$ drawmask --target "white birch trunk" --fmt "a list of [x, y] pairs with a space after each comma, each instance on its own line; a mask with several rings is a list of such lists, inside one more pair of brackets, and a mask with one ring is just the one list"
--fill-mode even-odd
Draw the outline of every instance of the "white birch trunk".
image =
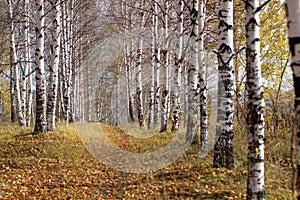
[[[155, 77], [156, 59], [156, 36], [155, 27], [156, 21], [155, 10], [152, 15], [152, 25], [151, 29], [152, 37], [151, 56], [151, 71], [149, 97], [149, 106], [148, 125], [148, 129], [152, 129], [153, 127], [154, 114], [155, 92]], [[154, 10], [156, 2], [152, 1], [152, 6], [153, 10]]]
[[55, 17], [52, 23], [53, 25], [53, 31], [54, 31], [53, 35], [52, 50], [53, 50], [52, 55], [52, 61], [50, 71], [50, 79], [48, 91], [47, 112], [47, 123], [48, 131], [54, 131], [56, 128], [55, 124], [56, 114], [57, 95], [58, 91], [58, 72], [60, 53], [60, 40], [61, 42], [60, 35], [61, 28], [60, 21], [61, 16], [60, 5], [60, 0], [54, 0], [50, 2], [53, 7], [55, 12]]
[[27, 76], [25, 84], [26, 88], [26, 98], [25, 102], [26, 102], [25, 106], [26, 108], [25, 119], [25, 123], [27, 128], [30, 128], [31, 123], [32, 105], [33, 94], [32, 87], [32, 82], [33, 76], [31, 73], [32, 68], [31, 59], [31, 46], [30, 48], [31, 42], [30, 26], [29, 9], [30, 4], [29, 0], [25, 0], [25, 9], [24, 7], [26, 17], [25, 18], [25, 30], [24, 28], [25, 39], [24, 44], [25, 42], [25, 75]]
[[66, 125], [67, 127], [69, 123], [70, 107], [70, 101], [69, 84], [69, 80], [71, 77], [69, 65], [70, 63], [70, 39], [69, 35], [70, 31], [70, 26], [69, 22], [70, 18], [69, 13], [69, 1], [64, 1], [62, 5], [63, 9], [62, 13], [63, 13], [62, 23], [63, 27], [62, 31], [63, 39], [63, 44], [64, 48], [63, 55], [63, 59], [64, 59], [62, 63], [63, 67], [62, 73], [63, 79], [63, 107], [63, 114]]
[[199, 3], [199, 74], [200, 94], [199, 92], [200, 98], [200, 141], [201, 151], [206, 152], [208, 149], [208, 120], [207, 101], [207, 93], [208, 93], [206, 76], [205, 55], [204, 56], [205, 51], [204, 46], [204, 34], [205, 12], [205, 0], [200, 0]]
[[76, 67], [73, 61], [74, 53], [73, 55], [74, 43], [73, 45], [74, 37], [74, 12], [74, 0], [70, 0], [69, 7], [69, 12], [68, 35], [68, 52], [69, 56], [68, 63], [68, 72], [69, 70], [68, 77], [68, 85], [67, 83], [68, 89], [68, 93], [67, 91], [68, 97], [68, 122], [66, 123], [73, 122], [74, 117], [73, 103], [74, 93], [73, 89], [75, 73], [75, 69]]
[[183, 75], [184, 89], [183, 96], [184, 94], [184, 126], [187, 127], [188, 117], [188, 96], [189, 92], [188, 85], [188, 68], [186, 63], [187, 63], [185, 59], [183, 62], [184, 71]]
[[174, 131], [178, 130], [179, 128], [181, 118], [181, 112], [180, 91], [182, 86], [181, 81], [181, 73], [183, 65], [183, 55], [182, 57], [183, 51], [183, 18], [184, 4], [183, 0], [179, 0], [180, 9], [180, 13], [178, 22], [179, 26], [179, 34], [177, 38], [179, 39], [178, 44], [178, 51], [175, 55], [175, 74], [174, 72], [175, 83], [173, 91], [173, 105], [172, 122], [172, 126], [171, 130]]
[[160, 132], [166, 132], [167, 130], [167, 125], [169, 116], [170, 100], [169, 81], [169, 34], [169, 21], [168, 23], [169, 17], [168, 18], [169, 12], [169, 1], [167, 0], [165, 2], [165, 17], [164, 15], [165, 27], [164, 40], [165, 44], [164, 49], [164, 75], [163, 80], [164, 78], [164, 89], [162, 92], [162, 102], [161, 121], [161, 125]]
[[[134, 101], [132, 89], [132, 52], [131, 45], [128, 44], [131, 42], [132, 37], [128, 32], [128, 30], [131, 30], [131, 16], [132, 15], [127, 12], [127, 8], [125, 3], [123, 3], [122, 6], [125, 20], [124, 24], [125, 28], [124, 35], [124, 61], [126, 77], [126, 82], [127, 88], [126, 86], [127, 92], [127, 106], [128, 114], [127, 119], [128, 117], [128, 122], [131, 123], [135, 121], [134, 116]], [[128, 18], [128, 22], [126, 21]]]
[[85, 89], [86, 89], [87, 99], [87, 107], [86, 120], [89, 122], [93, 121], [92, 120], [92, 96], [91, 91], [92, 93], [91, 75], [89, 64], [87, 65], [86, 74], [87, 72], [86, 76], [87, 78], [86, 82], [87, 80], [87, 85]]
[[36, 48], [35, 52], [36, 74], [36, 118], [34, 132], [37, 133], [42, 132], [46, 132], [47, 130], [46, 111], [47, 106], [46, 89], [45, 67], [44, 52], [44, 35], [45, 35], [44, 31], [45, 27], [44, 6], [44, 1], [42, 0], [35, 0], [37, 12], [36, 21]]
[[[83, 122], [85, 121], [85, 113], [84, 115], [85, 107], [84, 95], [83, 90], [85, 89], [81, 86], [84, 85], [84, 78], [82, 66], [83, 60], [83, 44], [82, 37], [80, 38], [79, 47], [79, 67], [78, 72], [79, 70], [78, 77], [79, 75], [78, 81], [79, 83], [78, 87], [80, 87], [79, 90], [79, 111], [80, 121]], [[80, 25], [81, 27], [81, 24]]]
[[288, 35], [291, 55], [292, 57], [291, 66], [293, 71], [293, 75], [295, 95], [295, 113], [297, 122], [296, 129], [297, 132], [296, 137], [297, 160], [298, 164], [297, 165], [297, 181], [296, 185], [297, 199], [300, 200], [300, 1], [294, 0], [286, 0], [287, 26], [288, 24]]
[[160, 123], [160, 81], [160, 72], [161, 64], [160, 57], [161, 49], [157, 39], [158, 39], [158, 6], [158, 2], [155, 2], [154, 6], [155, 18], [154, 33], [155, 31], [156, 41], [155, 60], [156, 63], [154, 64], [156, 65], [154, 75], [155, 76], [154, 81], [155, 96], [154, 103], [154, 120], [153, 118], [154, 127], [158, 128]]
[[11, 70], [12, 76], [13, 92], [15, 104], [15, 107], [17, 116], [17, 120], [20, 126], [24, 126], [24, 120], [22, 111], [22, 107], [20, 91], [19, 76], [19, 67], [17, 59], [17, 53], [15, 41], [15, 26], [13, 12], [12, 4], [11, 0], [6, 1], [8, 2], [9, 16], [11, 21], [10, 24], [10, 57], [10, 61], [12, 72]]
[[144, 6], [144, 0], [141, 0], [140, 3], [140, 12], [141, 20], [140, 31], [140, 35], [138, 47], [137, 52], [137, 58], [136, 77], [136, 85], [137, 103], [137, 107], [138, 119], [140, 128], [144, 128], [144, 121], [143, 100], [142, 91], [143, 93], [142, 86], [142, 59], [143, 43], [143, 39], [142, 35], [144, 28], [145, 19]]
[[233, 44], [233, 0], [219, 0], [219, 15], [218, 48], [218, 60], [219, 82], [218, 93], [219, 97], [218, 101], [218, 123], [219, 125], [217, 129], [216, 139], [217, 139], [214, 150], [214, 167], [222, 167], [231, 168], [234, 166], [233, 151], [233, 140], [234, 118], [234, 101], [233, 103], [234, 88], [233, 58], [234, 53]]
[[199, 35], [198, 22], [198, 18], [199, 0], [194, 0], [191, 12], [191, 23], [192, 29], [190, 37], [191, 41], [191, 45], [190, 54], [191, 57], [190, 64], [188, 67], [188, 88], [189, 92], [188, 97], [188, 110], [187, 108], [188, 115], [187, 124], [186, 141], [190, 143], [197, 143], [198, 137], [197, 139], [198, 132], [197, 121], [198, 115], [197, 117], [198, 109], [197, 99], [198, 95], [197, 93], [198, 91], [198, 80], [199, 62], [198, 51], [199, 47], [198, 40]]
[[247, 104], [248, 112], [247, 118], [248, 128], [248, 170], [247, 193], [247, 199], [252, 200], [257, 200], [255, 199], [263, 200], [265, 196], [264, 185], [264, 139], [265, 141], [264, 132], [264, 106], [262, 77], [261, 73], [260, 50], [260, 21], [259, 0], [248, 0], [245, 2], [246, 14], [246, 60], [247, 82], [247, 88], [248, 100]]

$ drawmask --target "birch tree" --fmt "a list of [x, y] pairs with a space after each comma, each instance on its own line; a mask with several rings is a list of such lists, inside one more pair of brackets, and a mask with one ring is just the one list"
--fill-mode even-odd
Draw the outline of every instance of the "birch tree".
[[36, 83], [36, 116], [34, 132], [37, 133], [42, 132], [46, 132], [47, 130], [46, 111], [47, 106], [46, 89], [45, 67], [44, 48], [45, 32], [44, 34], [45, 28], [44, 1], [42, 0], [35, 0], [36, 7], [37, 11], [36, 18], [36, 46], [35, 53], [36, 77], [35, 75]]
[[54, 33], [53, 34], [53, 40], [51, 48], [52, 50], [52, 64], [50, 68], [50, 78], [48, 91], [47, 112], [47, 123], [48, 131], [52, 131], [56, 129], [55, 123], [57, 98], [58, 88], [58, 72], [60, 53], [60, 37], [61, 27], [60, 20], [61, 16], [60, 5], [60, 0], [52, 0], [54, 1], [50, 1], [51, 5], [53, 8], [55, 12], [55, 17], [53, 20], [52, 24]]
[[25, 121], [26, 127], [29, 128], [31, 123], [32, 107], [33, 92], [32, 89], [33, 76], [31, 72], [32, 71], [31, 56], [31, 37], [30, 18], [29, 14], [30, 16], [29, 8], [30, 4], [29, 0], [25, 0], [25, 5], [24, 9], [25, 15], [25, 23], [24, 32], [25, 38], [24, 42], [25, 54], [24, 59], [25, 57], [25, 76], [27, 76], [26, 80], [24, 84], [26, 92], [26, 98], [25, 103], [26, 101], [25, 108], [26, 106]]
[[188, 88], [189, 92], [188, 97], [188, 106], [187, 110], [188, 114], [187, 124], [186, 141], [192, 143], [196, 143], [197, 139], [198, 130], [197, 126], [198, 110], [197, 98], [198, 96], [197, 92], [198, 90], [198, 78], [199, 62], [198, 51], [199, 47], [198, 40], [199, 35], [198, 22], [198, 17], [199, 1], [197, 0], [193, 0], [192, 2], [191, 17], [191, 26], [192, 28], [190, 36], [191, 41], [190, 58], [191, 56], [190, 64], [188, 67]]
[[162, 106], [161, 115], [161, 125], [160, 132], [164, 132], [167, 131], [167, 125], [169, 116], [170, 100], [169, 81], [169, 26], [168, 28], [169, 24], [168, 22], [169, 18], [169, 1], [167, 0], [163, 3], [165, 3], [164, 23], [164, 49], [163, 53], [164, 57], [164, 72], [165, 72], [163, 77], [164, 81], [164, 88], [162, 92], [162, 97], [161, 102]]
[[156, 56], [156, 41], [157, 43], [156, 36], [155, 27], [156, 21], [155, 10], [155, 6], [156, 2], [152, 1], [151, 0], [152, 16], [152, 24], [151, 29], [152, 37], [151, 56], [151, 74], [150, 81], [149, 100], [149, 106], [148, 125], [148, 129], [151, 129], [153, 126], [154, 114], [154, 110], [155, 92], [155, 83], [154, 78], [155, 80]]
[[126, 5], [126, 3], [122, 3], [122, 7], [124, 22], [124, 61], [126, 77], [126, 81], [127, 87], [126, 86], [127, 92], [127, 102], [128, 118], [128, 122], [133, 122], [135, 121], [134, 116], [134, 99], [132, 89], [132, 51], [130, 43], [132, 38], [131, 33], [130, 35], [131, 25], [131, 13]]
[[204, 56], [205, 51], [204, 46], [204, 34], [205, 12], [205, 0], [199, 0], [199, 75], [200, 93], [199, 91], [200, 99], [200, 143], [202, 151], [206, 151], [208, 147], [207, 148], [208, 142], [208, 121], [207, 102], [207, 95], [208, 91], [207, 87], [205, 59], [205, 54]]
[[140, 0], [140, 12], [141, 20], [140, 31], [140, 35], [138, 47], [137, 52], [137, 57], [136, 78], [136, 84], [137, 104], [137, 109], [139, 125], [142, 129], [144, 126], [143, 100], [142, 91], [143, 93], [142, 86], [142, 59], [143, 43], [143, 39], [142, 35], [144, 28], [145, 20], [144, 5], [144, 0]]
[[217, 52], [218, 60], [218, 74], [219, 78], [218, 89], [218, 126], [216, 132], [216, 143], [214, 149], [214, 154], [213, 167], [222, 167], [231, 168], [234, 166], [233, 149], [234, 108], [233, 96], [234, 94], [234, 83], [233, 62], [233, 58], [234, 54], [233, 49], [233, 0], [219, 0], [219, 11], [218, 18], [219, 16], [218, 39], [218, 48]]
[[155, 21], [154, 28], [155, 36], [157, 37], [156, 40], [155, 59], [156, 64], [154, 76], [155, 76], [154, 81], [155, 96], [154, 105], [154, 117], [153, 122], [155, 127], [159, 127], [160, 119], [160, 90], [161, 92], [160, 83], [160, 75], [161, 61], [160, 57], [161, 53], [161, 49], [160, 44], [158, 38], [158, 27], [159, 29], [158, 18], [159, 15], [158, 10], [158, 2], [155, 1], [154, 4]]
[[300, 166], [300, 0], [286, 0], [286, 13], [287, 17], [288, 35], [290, 50], [292, 58], [291, 63], [291, 67], [293, 72], [293, 76], [295, 95], [295, 108], [296, 122], [297, 120], [296, 127], [297, 132], [296, 137], [297, 159], [298, 164], [297, 167], [297, 181], [296, 185], [297, 199], [300, 200]]
[[63, 51], [62, 52], [63, 62], [61, 62], [62, 68], [61, 72], [62, 74], [62, 80], [61, 78], [62, 84], [62, 101], [63, 113], [66, 125], [68, 125], [68, 124], [70, 120], [70, 113], [71, 109], [70, 106], [71, 98], [70, 100], [71, 86], [71, 81], [72, 76], [71, 61], [72, 56], [71, 51], [71, 47], [72, 29], [71, 27], [72, 25], [73, 1], [66, 1], [62, 2], [62, 28], [63, 26], [62, 33], [62, 47]]
[[264, 199], [264, 125], [264, 116], [263, 112], [264, 108], [263, 89], [261, 72], [260, 51], [260, 23], [259, 0], [248, 0], [245, 2], [246, 14], [246, 54], [247, 88], [248, 99], [247, 103], [248, 113], [247, 119], [248, 127], [248, 170], [247, 193], [247, 199]]
[[24, 126], [24, 120], [22, 110], [21, 97], [20, 93], [19, 74], [19, 66], [17, 58], [17, 53], [15, 37], [15, 26], [12, 2], [11, 0], [7, 0], [9, 12], [10, 24], [10, 58], [11, 70], [12, 78], [11, 76], [13, 87], [14, 102], [12, 102], [14, 105], [17, 116], [17, 120], [20, 126]]
[[171, 130], [174, 131], [179, 129], [181, 110], [180, 94], [180, 90], [182, 85], [181, 80], [181, 73], [183, 66], [183, 30], [183, 24], [184, 26], [183, 21], [184, 2], [181, 0], [179, 2], [180, 9], [178, 17], [179, 32], [178, 35], [179, 40], [177, 45], [176, 46], [178, 52], [176, 53], [175, 58], [175, 72], [174, 76], [175, 80], [175, 83], [173, 91], [173, 102], [174, 100], [173, 107], [172, 122], [172, 126]]

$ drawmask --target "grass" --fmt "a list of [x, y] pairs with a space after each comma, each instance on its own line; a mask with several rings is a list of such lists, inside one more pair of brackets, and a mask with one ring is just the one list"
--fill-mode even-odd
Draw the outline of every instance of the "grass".
[[[235, 168], [231, 170], [211, 168], [213, 154], [211, 151], [206, 157], [198, 158], [199, 149], [197, 146], [192, 146], [180, 159], [163, 169], [143, 174], [128, 173], [114, 170], [91, 156], [78, 136], [74, 123], [67, 127], [59, 125], [56, 133], [32, 135], [13, 124], [6, 123], [1, 125], [0, 136], [0, 199], [113, 199], [245, 199], [247, 176], [247, 137], [245, 129], [240, 126], [236, 127], [234, 144]], [[266, 174], [265, 183], [266, 199], [291, 199], [291, 170], [289, 144], [290, 130], [282, 130], [276, 138], [267, 131], [266, 154], [265, 158]], [[163, 147], [174, 137], [174, 133], [155, 134], [146, 138], [138, 138], [124, 134], [120, 128], [102, 125], [102, 129], [111, 141], [121, 148], [134, 152], [147, 152]]]

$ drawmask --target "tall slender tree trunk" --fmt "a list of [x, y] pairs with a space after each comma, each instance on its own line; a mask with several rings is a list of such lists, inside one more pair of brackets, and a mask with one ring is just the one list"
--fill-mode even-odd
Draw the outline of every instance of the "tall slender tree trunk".
[[199, 59], [198, 55], [199, 44], [198, 39], [199, 35], [198, 22], [198, 18], [199, 0], [193, 0], [193, 3], [191, 13], [191, 23], [192, 29], [190, 37], [191, 41], [191, 46], [190, 53], [191, 57], [190, 64], [188, 67], [188, 87], [189, 91], [188, 98], [188, 107], [187, 111], [188, 113], [187, 128], [186, 137], [186, 141], [192, 143], [197, 143], [198, 139], [197, 137], [198, 133], [197, 123], [198, 117], [198, 103], [197, 105], [198, 99], [198, 81]]
[[45, 26], [44, 5], [44, 1], [42, 0], [35, 0], [37, 12], [36, 21], [36, 48], [35, 52], [36, 74], [36, 116], [34, 132], [37, 133], [42, 132], [46, 132], [47, 130], [46, 111], [47, 106], [46, 89], [45, 67], [44, 52], [44, 34]]
[[184, 119], [184, 126], [187, 127], [188, 121], [188, 96], [189, 92], [188, 83], [188, 68], [186, 60], [185, 59], [183, 64], [184, 70], [183, 76], [184, 88], [183, 96], [184, 94], [184, 117], [183, 115]]
[[88, 65], [86, 68], [87, 84], [86, 88], [84, 89], [86, 89], [87, 99], [87, 107], [86, 112], [87, 110], [86, 116], [86, 120], [89, 122], [93, 121], [92, 120], [92, 91], [91, 74], [91, 70], [89, 64]]
[[161, 104], [162, 102], [161, 121], [161, 125], [160, 132], [165, 132], [167, 131], [167, 127], [169, 115], [170, 101], [169, 74], [169, 27], [169, 16], [168, 18], [169, 12], [169, 1], [167, 0], [165, 2], [165, 7], [164, 24], [165, 28], [164, 39], [164, 49], [163, 53], [164, 59], [164, 85], [164, 89], [162, 92], [162, 97]]
[[265, 141], [264, 132], [264, 108], [263, 89], [260, 58], [260, 12], [258, 11], [259, 7], [259, 0], [248, 0], [245, 2], [246, 16], [246, 55], [247, 87], [248, 100], [247, 104], [248, 112], [247, 118], [248, 128], [248, 170], [247, 193], [247, 199], [252, 200], [256, 199], [263, 200], [264, 198], [264, 139]]
[[62, 22], [63, 32], [62, 30], [63, 41], [62, 45], [64, 46], [62, 67], [63, 67], [62, 71], [62, 75], [63, 79], [62, 78], [63, 84], [62, 82], [63, 88], [63, 109], [64, 107], [63, 112], [65, 122], [68, 127], [69, 122], [70, 112], [70, 91], [69, 86], [70, 88], [69, 82], [72, 76], [71, 74], [70, 65], [70, 57], [71, 59], [70, 50], [70, 17], [69, 9], [70, 1], [64, 1], [62, 4], [62, 17]]
[[15, 105], [15, 109], [17, 120], [20, 126], [24, 126], [24, 120], [22, 111], [22, 107], [20, 91], [19, 76], [19, 67], [17, 59], [17, 52], [15, 40], [15, 26], [13, 12], [12, 4], [11, 0], [6, 1], [8, 2], [9, 16], [11, 21], [10, 24], [10, 60], [12, 76], [13, 91]]
[[178, 45], [178, 51], [175, 56], [175, 72], [174, 76], [175, 80], [175, 83], [173, 91], [173, 105], [172, 122], [172, 126], [171, 130], [174, 131], [178, 130], [179, 128], [181, 118], [181, 110], [180, 93], [182, 84], [181, 83], [181, 76], [183, 61], [183, 55], [182, 57], [183, 51], [183, 20], [184, 4], [183, 0], [179, 0], [180, 10], [178, 18], [179, 30], [178, 40], [179, 38]]
[[145, 19], [144, 6], [144, 0], [140, 0], [140, 17], [141, 15], [140, 35], [138, 47], [137, 52], [137, 58], [138, 56], [136, 71], [136, 85], [137, 103], [137, 107], [138, 119], [140, 128], [144, 128], [144, 121], [143, 100], [142, 91], [143, 93], [142, 86], [142, 59], [143, 43], [143, 39], [142, 35], [144, 28]]
[[61, 13], [60, 8], [60, 0], [55, 0], [51, 1], [51, 3], [55, 11], [55, 17], [52, 23], [53, 24], [53, 28], [54, 34], [53, 32], [52, 53], [52, 62], [50, 70], [50, 79], [48, 91], [47, 112], [47, 123], [48, 131], [54, 131], [56, 128], [55, 124], [56, 114], [57, 95], [58, 91], [58, 72], [60, 53], [60, 33], [61, 29], [60, 24]]
[[[10, 115], [11, 121], [12, 123], [16, 123], [17, 121], [16, 104], [16, 103], [14, 91], [14, 82], [13, 77], [11, 77], [10, 82], [10, 100], [11, 104], [10, 113], [11, 117]], [[13, 73], [13, 69], [11, 64], [10, 69], [12, 75]]]
[[24, 7], [26, 17], [25, 18], [25, 26], [24, 31], [25, 39], [24, 43], [25, 43], [25, 69], [25, 75], [29, 77], [27, 77], [26, 86], [26, 106], [25, 104], [26, 110], [25, 116], [26, 120], [25, 123], [27, 128], [30, 128], [31, 123], [32, 103], [33, 95], [32, 86], [32, 82], [33, 76], [31, 72], [32, 68], [31, 59], [31, 40], [30, 27], [29, 8], [30, 4], [29, 0], [25, 0], [25, 9]]
[[150, 81], [149, 100], [149, 105], [148, 124], [148, 129], [152, 129], [153, 127], [154, 116], [155, 92], [155, 77], [156, 59], [156, 41], [157, 43], [156, 36], [155, 27], [156, 21], [155, 10], [155, 6], [156, 2], [152, 1], [151, 0], [152, 11], [153, 9], [152, 18], [152, 25], [151, 29], [152, 35], [151, 57], [151, 74]]
[[134, 116], [134, 99], [132, 89], [132, 53], [131, 44], [129, 44], [132, 38], [131, 34], [127, 31], [132, 29], [131, 28], [131, 14], [127, 9], [126, 3], [122, 3], [123, 14], [125, 19], [124, 25], [125, 29], [124, 34], [124, 61], [126, 77], [127, 101], [127, 106], [128, 114], [127, 119], [128, 117], [128, 122], [131, 123], [135, 121]]
[[297, 181], [296, 185], [297, 199], [300, 200], [300, 27], [300, 2], [296, 0], [286, 0], [286, 12], [287, 16], [288, 34], [291, 56], [292, 56], [291, 67], [293, 72], [293, 76], [295, 95], [295, 113], [297, 122], [296, 129], [297, 132], [296, 137], [297, 159], [298, 162], [297, 167]]
[[200, 0], [199, 3], [199, 71], [200, 97], [200, 142], [201, 150], [205, 152], [208, 150], [208, 120], [207, 101], [207, 95], [208, 91], [207, 87], [205, 58], [204, 39], [204, 34], [205, 12], [205, 0]]
[[219, 125], [217, 129], [216, 138], [216, 143], [214, 149], [214, 156], [213, 167], [221, 167], [232, 168], [234, 165], [233, 151], [234, 121], [234, 104], [233, 100], [234, 90], [234, 83], [233, 60], [234, 53], [233, 44], [233, 0], [219, 0], [219, 13], [218, 50], [217, 54], [218, 58], [218, 70], [219, 74], [218, 95], [218, 123]]
[[154, 64], [156, 65], [154, 75], [154, 87], [155, 91], [154, 108], [154, 120], [153, 118], [154, 127], [158, 128], [160, 123], [160, 89], [160, 79], [161, 57], [160, 59], [161, 52], [161, 48], [159, 43], [158, 42], [158, 33], [159, 35], [158, 28], [158, 14], [159, 16], [158, 9], [158, 2], [154, 2], [155, 21], [154, 30], [156, 38], [155, 60], [156, 63]]

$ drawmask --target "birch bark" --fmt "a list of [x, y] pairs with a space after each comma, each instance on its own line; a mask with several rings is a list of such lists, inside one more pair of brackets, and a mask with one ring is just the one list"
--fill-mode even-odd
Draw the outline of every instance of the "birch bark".
[[13, 91], [15, 106], [15, 108], [17, 120], [20, 126], [24, 126], [24, 120], [22, 111], [22, 107], [20, 91], [19, 76], [19, 67], [17, 59], [17, 52], [15, 38], [15, 26], [13, 10], [12, 5], [12, 1], [8, 0], [8, 5], [10, 21], [10, 61], [12, 72], [11, 70], [12, 76]]
[[37, 10], [36, 23], [36, 46], [35, 53], [36, 75], [36, 116], [34, 132], [37, 133], [42, 132], [46, 132], [47, 130], [46, 111], [47, 106], [46, 87], [45, 69], [44, 50], [44, 44], [45, 36], [44, 38], [45, 32], [44, 34], [45, 28], [44, 2], [43, 0], [37, 0], [35, 1]]
[[144, 5], [144, 0], [140, 0], [140, 11], [141, 21], [140, 30], [141, 34], [140, 35], [138, 47], [137, 52], [137, 58], [138, 56], [136, 71], [136, 85], [137, 103], [137, 107], [138, 119], [140, 128], [144, 128], [144, 118], [143, 99], [142, 80], [142, 59], [143, 43], [143, 39], [142, 35], [144, 28], [145, 20]]
[[54, 9], [55, 13], [55, 17], [52, 23], [54, 32], [53, 34], [52, 51], [53, 49], [52, 56], [52, 62], [50, 70], [50, 78], [48, 91], [47, 112], [47, 123], [48, 131], [54, 131], [56, 128], [55, 124], [56, 114], [57, 95], [58, 91], [58, 72], [60, 53], [60, 33], [61, 29], [60, 24], [61, 13], [60, 8], [60, 0], [52, 0], [54, 1], [50, 1], [50, 2]]
[[152, 1], [152, 11], [153, 9], [152, 18], [152, 25], [151, 29], [152, 37], [151, 56], [151, 74], [150, 81], [149, 100], [149, 106], [148, 125], [148, 129], [152, 129], [153, 125], [154, 116], [154, 112], [155, 94], [155, 77], [156, 59], [156, 36], [155, 27], [156, 21], [155, 10], [155, 6], [156, 2], [154, 1]]
[[167, 131], [167, 126], [169, 114], [170, 99], [169, 82], [169, 26], [169, 21], [168, 23], [169, 17], [168, 18], [169, 12], [169, 2], [170, 1], [166, 0], [165, 3], [164, 24], [165, 22], [164, 37], [164, 49], [163, 53], [164, 57], [164, 72], [165, 72], [163, 77], [164, 81], [164, 89], [162, 92], [162, 97], [161, 104], [162, 102], [161, 121], [161, 125], [160, 132], [164, 132]]
[[197, 0], [193, 0], [193, 4], [191, 12], [191, 23], [192, 29], [190, 37], [191, 41], [190, 55], [191, 57], [190, 64], [188, 67], [188, 88], [189, 92], [188, 97], [188, 106], [187, 110], [188, 114], [187, 124], [186, 141], [190, 143], [197, 143], [198, 137], [197, 139], [198, 131], [197, 123], [198, 117], [198, 99], [197, 101], [198, 95], [198, 81], [199, 61], [198, 52], [199, 46], [198, 39], [199, 35], [198, 22], [198, 17], [199, 1]]
[[199, 0], [199, 74], [200, 94], [199, 92], [200, 98], [200, 141], [201, 151], [206, 152], [208, 147], [208, 126], [208, 121], [207, 102], [207, 95], [208, 91], [207, 87], [205, 59], [204, 38], [204, 34], [205, 12], [205, 0]]
[[160, 58], [161, 52], [161, 48], [158, 39], [159, 35], [158, 28], [159, 26], [158, 21], [159, 17], [158, 8], [158, 2], [155, 2], [154, 6], [155, 18], [155, 34], [157, 38], [156, 48], [155, 53], [155, 60], [156, 64], [155, 73], [155, 78], [154, 82], [155, 90], [154, 111], [154, 117], [153, 122], [155, 127], [158, 128], [160, 125], [160, 89], [160, 79], [161, 57]]
[[248, 111], [247, 119], [248, 127], [248, 170], [247, 193], [247, 199], [264, 199], [264, 139], [265, 141], [264, 132], [264, 109], [263, 88], [261, 71], [260, 52], [260, 22], [259, 0], [248, 0], [245, 2], [246, 16], [246, 60], [247, 82], [247, 87], [248, 101], [247, 105]]
[[222, 167], [231, 168], [234, 166], [233, 149], [233, 144], [234, 112], [234, 104], [233, 100], [234, 90], [234, 81], [233, 58], [234, 54], [233, 43], [233, 0], [219, 0], [219, 20], [218, 43], [218, 72], [219, 77], [218, 98], [218, 124], [216, 136], [217, 140], [214, 149], [214, 156], [213, 167]]
[[25, 0], [25, 7], [24, 9], [26, 17], [25, 18], [25, 30], [24, 28], [25, 39], [24, 44], [25, 42], [25, 75], [29, 77], [27, 77], [26, 86], [26, 103], [25, 108], [26, 106], [25, 121], [26, 127], [29, 128], [31, 124], [32, 104], [33, 95], [32, 86], [32, 82], [33, 76], [31, 73], [32, 68], [31, 59], [31, 43], [30, 24], [30, 19], [29, 14], [30, 14], [29, 10], [30, 2], [29, 0]]
[[182, 57], [183, 51], [183, 18], [184, 4], [183, 0], [180, 0], [179, 2], [180, 8], [180, 10], [178, 20], [179, 27], [178, 40], [179, 38], [178, 45], [178, 51], [175, 56], [175, 72], [174, 76], [175, 80], [175, 83], [173, 91], [173, 102], [174, 100], [172, 119], [172, 126], [171, 130], [174, 131], [178, 130], [179, 128], [181, 117], [180, 119], [181, 111], [180, 93], [181, 89], [181, 76], [183, 61], [183, 55]]

